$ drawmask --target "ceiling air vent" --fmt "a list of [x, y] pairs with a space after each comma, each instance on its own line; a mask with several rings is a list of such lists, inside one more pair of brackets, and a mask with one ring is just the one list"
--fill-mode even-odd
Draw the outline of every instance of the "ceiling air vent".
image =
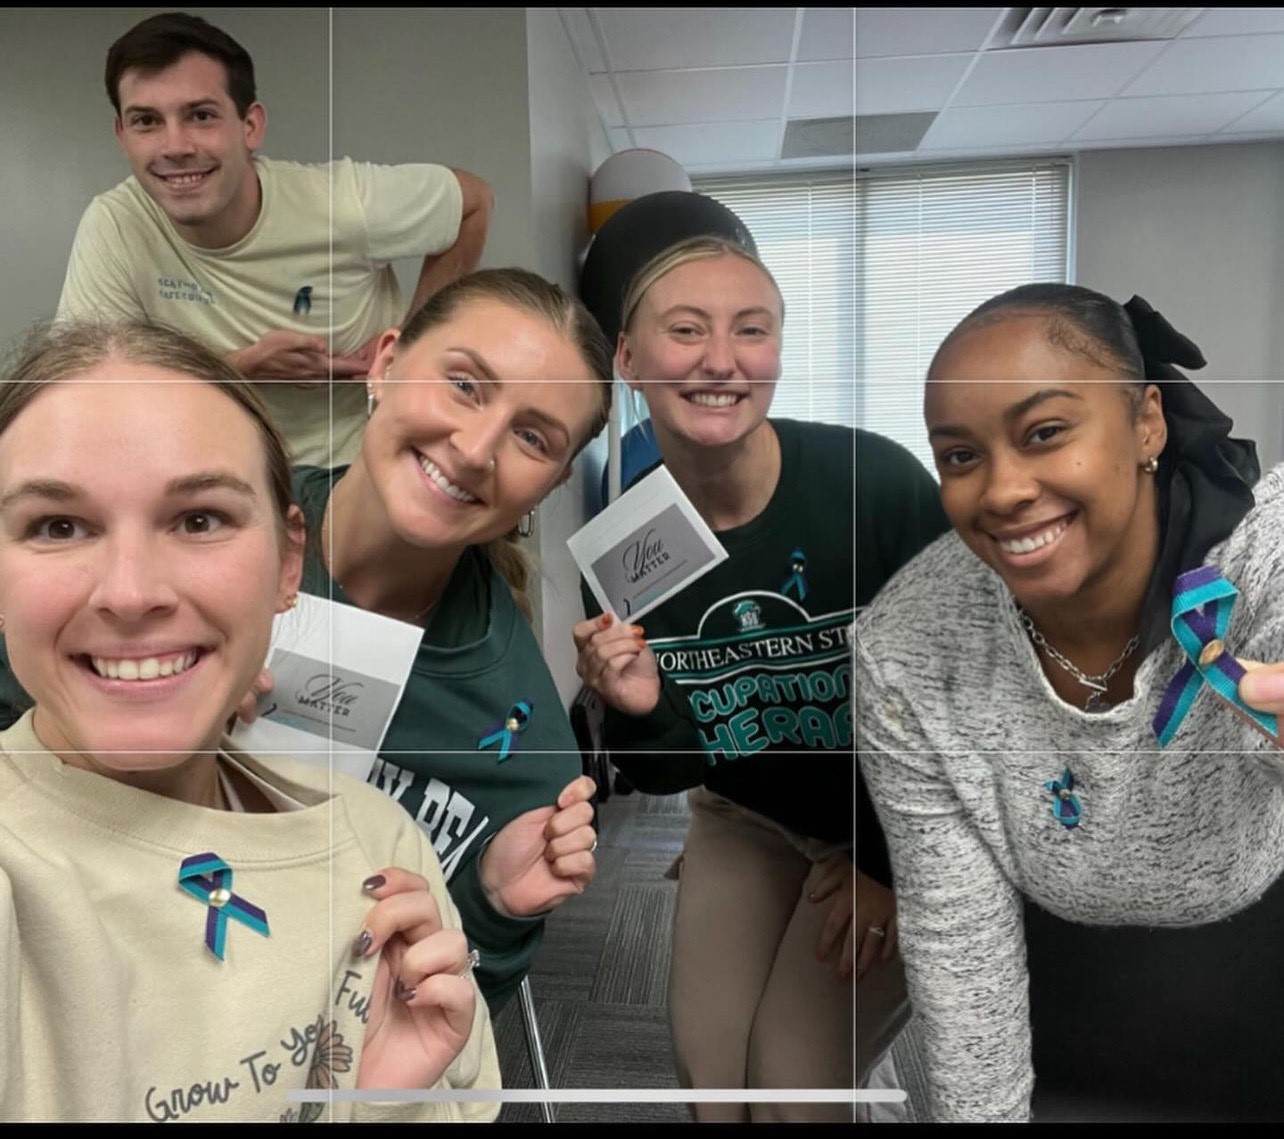
[[1146, 7], [1078, 8], [1036, 8], [1009, 8], [1002, 25], [987, 49], [1173, 39], [1204, 12], [1205, 8], [1150, 8]]
[[782, 143], [781, 158], [846, 156], [854, 154], [856, 120], [851, 116], [829, 118], [788, 120]]

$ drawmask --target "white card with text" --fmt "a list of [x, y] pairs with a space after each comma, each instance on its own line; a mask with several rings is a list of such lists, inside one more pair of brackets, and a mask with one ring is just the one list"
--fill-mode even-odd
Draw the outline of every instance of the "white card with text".
[[296, 608], [276, 617], [266, 667], [273, 677], [274, 689], [259, 699], [259, 718], [252, 724], [238, 723], [230, 736], [237, 746], [257, 756], [279, 754], [333, 768], [365, 782], [409, 676], [424, 631], [420, 627], [317, 596], [300, 594]]
[[665, 467], [660, 467], [631, 488], [568, 539], [567, 545], [599, 605], [622, 620], [634, 621], [727, 559], [728, 554]]

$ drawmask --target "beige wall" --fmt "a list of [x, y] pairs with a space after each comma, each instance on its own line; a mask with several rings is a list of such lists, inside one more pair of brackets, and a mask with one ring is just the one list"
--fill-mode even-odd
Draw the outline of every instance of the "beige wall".
[[1077, 175], [1077, 282], [1125, 300], [1134, 293], [1141, 295], [1200, 346], [1209, 366], [1192, 375], [1235, 421], [1236, 433], [1255, 439], [1265, 469], [1284, 459], [1284, 208], [1284, 142], [1092, 152], [1080, 156]]
[[[531, 199], [529, 229], [534, 245], [533, 267], [574, 294], [578, 286], [578, 254], [588, 243], [587, 211], [588, 181], [594, 169], [611, 151], [593, 105], [587, 81], [576, 62], [561, 21], [554, 9], [528, 9], [526, 19], [529, 86], [528, 116], [531, 162]], [[584, 522], [585, 481], [600, 479], [602, 443], [578, 460], [568, 482], [547, 499], [540, 511], [535, 543], [539, 569], [539, 630], [547, 659], [564, 700], [572, 700], [580, 685], [575, 670], [570, 627], [582, 618], [578, 570], [566, 547], [566, 538]]]

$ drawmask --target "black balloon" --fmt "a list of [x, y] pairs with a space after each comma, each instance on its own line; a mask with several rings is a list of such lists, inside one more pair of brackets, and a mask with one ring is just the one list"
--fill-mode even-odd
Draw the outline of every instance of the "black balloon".
[[589, 249], [580, 278], [580, 296], [613, 344], [619, 334], [623, 299], [632, 278], [648, 261], [671, 245], [693, 236], [716, 235], [733, 241], [757, 255], [756, 245], [747, 227], [728, 207], [705, 195], [688, 191], [665, 191], [639, 197], [618, 210], [602, 227]]

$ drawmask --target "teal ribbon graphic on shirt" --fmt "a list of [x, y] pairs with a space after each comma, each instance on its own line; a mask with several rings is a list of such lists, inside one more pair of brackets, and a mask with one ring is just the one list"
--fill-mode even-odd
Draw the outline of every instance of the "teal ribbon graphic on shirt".
[[529, 701], [519, 700], [510, 708], [504, 721], [494, 726], [490, 732], [479, 739], [477, 745], [478, 750], [483, 750], [497, 743], [500, 744], [499, 762], [505, 761], [516, 746], [518, 737], [528, 726], [534, 707]]
[[1178, 576], [1174, 585], [1171, 625], [1173, 633], [1188, 658], [1166, 689], [1152, 727], [1162, 747], [1166, 746], [1175, 735], [1202, 687], [1207, 684], [1215, 693], [1249, 718], [1270, 737], [1277, 739], [1277, 717], [1251, 708], [1238, 696], [1238, 686], [1246, 670], [1225, 648], [1224, 643], [1238, 591], [1215, 566], [1204, 566]]
[[205, 940], [206, 947], [220, 960], [224, 960], [228, 920], [233, 919], [264, 936], [270, 936], [266, 912], [232, 892], [233, 873], [229, 865], [213, 852], [206, 852], [185, 858], [181, 864], [178, 879], [179, 885], [184, 891], [207, 905]]
[[795, 548], [790, 554], [790, 564], [791, 574], [782, 585], [780, 592], [783, 596], [788, 596], [792, 588], [796, 590], [799, 601], [805, 600], [807, 592], [807, 584], [805, 574], [807, 561], [804, 552], [799, 548]]

